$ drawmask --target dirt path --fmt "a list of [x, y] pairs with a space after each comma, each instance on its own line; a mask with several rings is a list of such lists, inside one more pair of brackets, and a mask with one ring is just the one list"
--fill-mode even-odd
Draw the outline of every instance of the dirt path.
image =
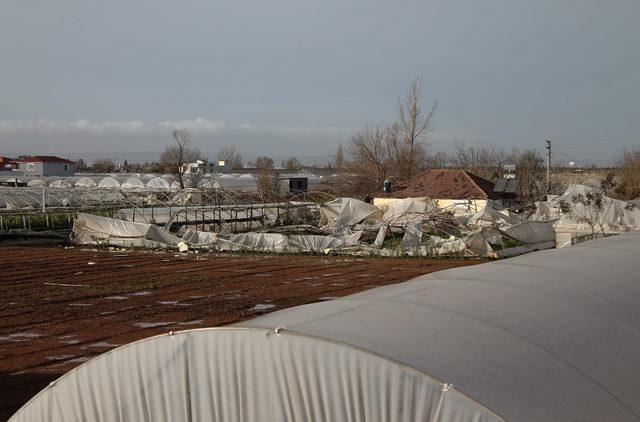
[[4, 420], [48, 383], [74, 367], [99, 354], [125, 343], [169, 331], [229, 324], [270, 311], [346, 295], [374, 287], [404, 281], [422, 274], [458, 266], [476, 264], [474, 260], [385, 259], [363, 259], [348, 257], [191, 254], [184, 256], [169, 253], [108, 251], [58, 247], [0, 247], [0, 393], [0, 420]]

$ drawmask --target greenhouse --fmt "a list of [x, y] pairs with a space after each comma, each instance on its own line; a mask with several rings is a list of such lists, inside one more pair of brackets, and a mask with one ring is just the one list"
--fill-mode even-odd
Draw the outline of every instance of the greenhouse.
[[272, 421], [448, 421], [452, 422], [505, 421], [636, 421], [640, 419], [640, 339], [640, 259], [640, 233], [629, 233], [558, 250], [544, 251], [506, 260], [432, 273], [407, 282], [374, 289], [343, 298], [286, 309], [233, 326], [175, 332], [135, 342], [107, 352], [73, 370], [44, 389], [14, 415], [11, 421], [93, 421], [126, 420], [181, 421], [200, 420], [223, 421], [257, 420]]

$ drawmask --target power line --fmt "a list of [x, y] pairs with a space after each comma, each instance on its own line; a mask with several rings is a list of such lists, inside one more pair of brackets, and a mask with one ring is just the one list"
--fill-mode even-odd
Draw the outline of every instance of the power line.
[[582, 162], [572, 157], [568, 154], [554, 145], [551, 145], [552, 148], [562, 154], [571, 161], [575, 162], [579, 164], [584, 167], [588, 167]]

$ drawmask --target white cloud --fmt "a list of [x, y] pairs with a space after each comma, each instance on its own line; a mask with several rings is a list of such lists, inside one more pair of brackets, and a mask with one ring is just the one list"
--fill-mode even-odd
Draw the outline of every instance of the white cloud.
[[114, 133], [139, 133], [149, 131], [149, 125], [142, 121], [92, 121], [86, 120], [68, 121], [61, 121], [46, 119], [25, 119], [11, 120], [5, 119], [0, 121], [0, 132], [5, 133], [14, 133], [37, 132], [47, 133], [58, 132], [84, 132], [93, 134]]
[[168, 133], [171, 129], [187, 129], [196, 133], [219, 133], [225, 131], [264, 132], [277, 132], [300, 136], [311, 135], [320, 133], [333, 134], [350, 133], [351, 129], [331, 126], [286, 126], [258, 125], [250, 123], [230, 124], [222, 121], [198, 118], [190, 120], [171, 120], [154, 123], [137, 120], [127, 121], [92, 121], [88, 120], [64, 121], [45, 119], [34, 119], [0, 120], [0, 133], [27, 133], [34, 132], [49, 133], [72, 132], [85, 133], [97, 135], [112, 133], [132, 134]]

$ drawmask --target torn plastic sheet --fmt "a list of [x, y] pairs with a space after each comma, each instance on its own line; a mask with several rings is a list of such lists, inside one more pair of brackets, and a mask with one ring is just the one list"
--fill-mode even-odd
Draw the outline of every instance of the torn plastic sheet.
[[77, 217], [75, 218], [71, 238], [74, 243], [81, 244], [107, 244], [115, 246], [165, 248], [168, 246], [174, 246], [181, 242], [179, 238], [164, 230], [156, 226], [145, 223], [137, 223], [82, 213], [78, 213]]
[[381, 220], [386, 223], [390, 224], [403, 226], [410, 223], [421, 222], [429, 217], [430, 215], [439, 213], [442, 211], [433, 203], [429, 203], [420, 200], [409, 198], [389, 202], [380, 207], [384, 212]]
[[323, 219], [323, 223], [334, 227], [338, 229], [356, 224], [368, 218], [372, 218], [379, 219], [382, 215], [382, 211], [378, 208], [368, 203], [352, 198], [339, 198], [323, 204], [320, 209]]

